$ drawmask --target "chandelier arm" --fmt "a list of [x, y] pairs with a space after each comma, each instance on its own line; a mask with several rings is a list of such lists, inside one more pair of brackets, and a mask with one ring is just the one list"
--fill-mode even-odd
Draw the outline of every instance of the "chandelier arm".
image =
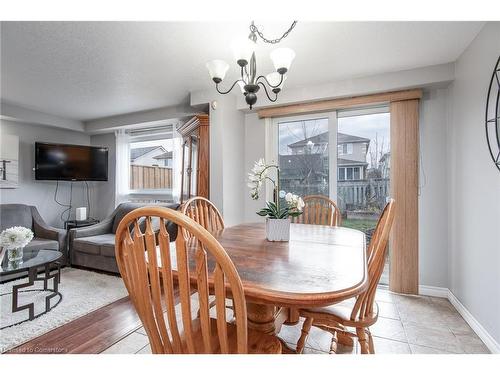
[[270, 83], [269, 82], [266, 77], [262, 75], [258, 77], [256, 81], [258, 82], [261, 78], [272, 88], [277, 88], [282, 84], [284, 79], [284, 75], [282, 74], [280, 74], [280, 81], [277, 85], [273, 85]]
[[240, 80], [236, 80], [227, 91], [223, 92], [224, 91], [220, 91], [219, 87], [219, 83], [216, 83], [216, 88], [217, 92], [224, 95], [225, 94], [227, 94], [232, 91], [236, 84], [241, 81], [244, 82], [243, 80], [239, 79]]
[[259, 82], [257, 83], [263, 87], [267, 97], [271, 102], [276, 102], [278, 95], [279, 94], [275, 94], [275, 98], [273, 100], [270, 96], [268, 92], [267, 88], [265, 84], [261, 82]]

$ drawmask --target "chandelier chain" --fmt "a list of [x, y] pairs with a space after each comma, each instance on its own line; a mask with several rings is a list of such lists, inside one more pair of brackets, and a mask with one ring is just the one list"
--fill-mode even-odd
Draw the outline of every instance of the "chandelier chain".
[[253, 22], [250, 26], [250, 31], [259, 35], [260, 38], [266, 43], [272, 44], [276, 44], [280, 42], [282, 39], [286, 38], [296, 25], [298, 21], [293, 21], [293, 22], [287, 31], [279, 38], [273, 39], [269, 39], [265, 38], [262, 32], [255, 26]]

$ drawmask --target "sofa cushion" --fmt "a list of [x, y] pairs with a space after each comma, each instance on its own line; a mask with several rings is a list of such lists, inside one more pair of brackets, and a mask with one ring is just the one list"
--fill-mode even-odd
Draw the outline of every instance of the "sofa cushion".
[[115, 257], [115, 242], [114, 238], [115, 236], [113, 234], [113, 242], [107, 243], [102, 244], [100, 247], [100, 253], [102, 256], [109, 257]]
[[22, 226], [27, 228], [32, 229], [33, 225], [33, 221], [31, 207], [27, 205], [21, 204], [2, 204], [0, 207], [0, 232], [8, 228], [15, 226]]
[[[73, 251], [76, 251], [89, 254], [100, 255], [101, 253], [101, 248], [103, 245], [110, 246], [114, 247], [115, 235], [111, 233], [106, 234], [86, 237], [78, 238], [73, 241]], [[114, 250], [113, 255], [114, 257]]]
[[46, 239], [42, 238], [34, 237], [30, 243], [25, 247], [25, 249], [30, 250], [59, 250], [59, 245], [58, 241]]

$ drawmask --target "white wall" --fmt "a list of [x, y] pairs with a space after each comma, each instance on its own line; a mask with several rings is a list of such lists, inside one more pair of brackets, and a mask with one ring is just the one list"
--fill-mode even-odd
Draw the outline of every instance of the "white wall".
[[455, 71], [455, 80], [451, 88], [451, 104], [448, 131], [450, 139], [449, 152], [449, 233], [450, 265], [449, 288], [465, 307], [496, 341], [500, 341], [500, 173], [495, 167], [489, 154], [485, 137], [484, 121], [487, 90], [492, 72], [500, 51], [500, 22], [491, 22], [486, 25], [457, 61]]
[[[265, 158], [265, 148], [266, 138], [265, 121], [259, 119], [257, 113], [245, 114], [245, 148], [245, 157], [244, 166], [245, 178], [256, 161], [261, 158]], [[251, 222], [264, 221], [264, 219], [255, 213], [265, 205], [265, 198], [264, 189], [258, 201], [250, 198], [250, 190], [245, 183], [243, 186], [244, 192], [244, 210], [245, 208], [244, 219], [245, 222]]]
[[447, 148], [447, 131], [446, 127], [449, 89], [433, 89], [425, 91], [420, 108], [420, 155], [419, 224], [419, 273], [420, 277], [419, 284], [437, 287], [448, 287], [448, 240], [447, 236], [448, 218]]
[[223, 96], [219, 95], [214, 98], [217, 102], [216, 110], [210, 109], [210, 198], [221, 211], [227, 226], [238, 224], [243, 221], [244, 213], [244, 192], [245, 176], [244, 172], [245, 148], [244, 116], [242, 112], [236, 109], [236, 98], [231, 95]]
[[93, 216], [101, 220], [108, 216], [115, 208], [115, 189], [116, 149], [116, 142], [114, 133], [110, 133], [106, 134], [94, 135], [90, 137], [90, 141], [93, 146], [99, 146], [108, 147], [109, 151], [108, 158], [108, 181], [96, 183], [93, 192], [93, 205], [95, 208]]
[[[90, 137], [80, 132], [39, 125], [28, 124], [4, 120], [0, 120], [0, 136], [4, 134], [17, 135], [20, 143], [19, 154], [19, 187], [15, 189], [0, 189], [0, 203], [19, 203], [37, 206], [41, 215], [48, 224], [58, 227], [63, 227], [63, 223], [59, 217], [64, 208], [55, 203], [54, 196], [56, 185], [56, 181], [36, 181], [34, 175], [34, 145], [36, 141], [46, 142], [90, 145]], [[73, 182], [73, 207], [78, 207], [87, 205], [87, 197], [83, 182]], [[63, 203], [69, 203], [69, 194], [70, 182], [59, 182], [58, 200]], [[99, 182], [90, 183], [92, 191]], [[75, 212], [73, 208], [72, 219]]]

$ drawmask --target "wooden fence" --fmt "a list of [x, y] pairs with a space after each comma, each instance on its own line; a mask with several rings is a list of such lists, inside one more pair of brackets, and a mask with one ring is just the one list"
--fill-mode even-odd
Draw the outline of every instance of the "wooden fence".
[[390, 194], [390, 180], [382, 178], [371, 178], [373, 179], [338, 181], [337, 184], [337, 204], [342, 211], [347, 210], [363, 209], [368, 205], [376, 205], [381, 209], [386, 205], [386, 199]]
[[172, 169], [168, 167], [150, 166], [136, 165], [131, 165], [130, 178], [130, 189], [134, 190], [151, 189], [172, 189]]

